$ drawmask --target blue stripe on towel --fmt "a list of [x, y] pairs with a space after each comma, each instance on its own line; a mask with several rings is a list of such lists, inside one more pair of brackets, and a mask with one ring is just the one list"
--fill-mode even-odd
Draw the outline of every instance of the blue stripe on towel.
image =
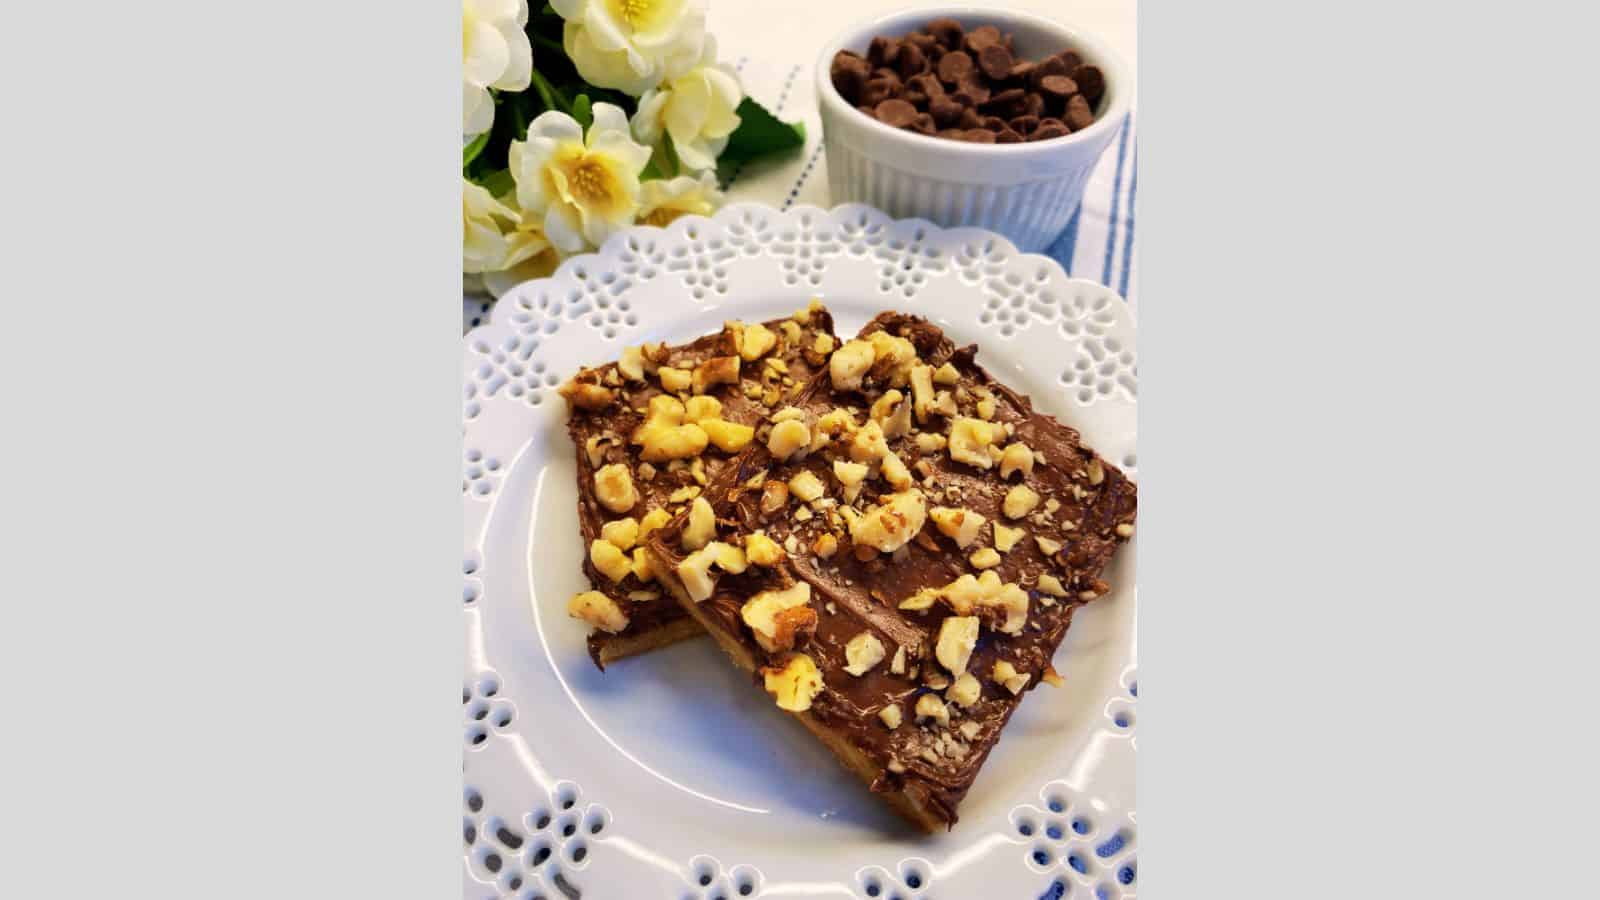
[[1073, 258], [1083, 206], [1081, 202], [1079, 206], [1074, 210], [1063, 232], [1045, 253], [1060, 263], [1069, 276], [1073, 275]]
[[1135, 139], [1134, 154], [1132, 159], [1128, 197], [1128, 206], [1125, 227], [1126, 232], [1121, 279], [1118, 293], [1126, 300], [1128, 291], [1135, 236], [1134, 225], [1135, 203], [1137, 183], [1137, 170], [1138, 154], [1137, 139]]
[[1119, 214], [1119, 206], [1127, 144], [1128, 134], [1131, 129], [1131, 111], [1125, 118], [1119, 139], [1117, 163], [1108, 224], [1108, 233], [1104, 261], [1104, 268], [1101, 283], [1109, 286], [1112, 279], [1112, 268]]

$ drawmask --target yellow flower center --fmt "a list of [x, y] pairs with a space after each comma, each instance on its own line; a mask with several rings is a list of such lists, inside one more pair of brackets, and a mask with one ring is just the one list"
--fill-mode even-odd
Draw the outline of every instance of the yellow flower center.
[[670, 5], [652, 0], [610, 0], [610, 6], [613, 17], [625, 23], [635, 31], [648, 30], [650, 25], [661, 18], [662, 7]]
[[572, 196], [582, 204], [590, 206], [600, 206], [611, 202], [611, 197], [609, 172], [603, 164], [591, 158], [586, 157], [576, 162], [568, 171], [569, 188]]

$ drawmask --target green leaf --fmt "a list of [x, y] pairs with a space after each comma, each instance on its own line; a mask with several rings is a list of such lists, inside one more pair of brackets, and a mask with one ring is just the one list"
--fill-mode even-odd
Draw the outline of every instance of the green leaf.
[[579, 94], [572, 104], [572, 116], [586, 132], [592, 123], [593, 119], [591, 98], [586, 94]]
[[476, 159], [488, 142], [491, 133], [486, 130], [463, 148], [463, 167], [464, 171]]
[[736, 111], [740, 118], [740, 124], [730, 136], [728, 144], [719, 158], [719, 164], [738, 163], [770, 154], [803, 146], [805, 139], [805, 131], [803, 122], [784, 123], [764, 107], [750, 98], [745, 96]]
[[545, 77], [537, 69], [533, 69], [530, 76], [531, 84], [543, 102], [546, 109], [553, 109], [570, 114], [572, 109], [559, 91], [552, 87]]
[[508, 168], [488, 172], [474, 178], [473, 181], [487, 189], [495, 198], [501, 198], [515, 191], [515, 182]]

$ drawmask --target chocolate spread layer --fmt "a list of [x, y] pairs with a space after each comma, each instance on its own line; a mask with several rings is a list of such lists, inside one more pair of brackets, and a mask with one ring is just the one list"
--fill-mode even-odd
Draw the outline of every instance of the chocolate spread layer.
[[[637, 520], [656, 507], [675, 513], [692, 502], [683, 494], [712, 481], [735, 457], [709, 446], [699, 458], [699, 470], [687, 463], [643, 466], [639, 446], [630, 442], [631, 435], [645, 420], [650, 398], [663, 393], [659, 378], [649, 375], [642, 381], [628, 380], [614, 362], [578, 373], [573, 382], [611, 388], [617, 399], [595, 410], [569, 403], [568, 431], [576, 450], [579, 524], [585, 550], [597, 539], [606, 522], [631, 517]], [[738, 424], [754, 424], [769, 412], [767, 400], [781, 402], [804, 388], [818, 371], [826, 370], [826, 355], [815, 350], [818, 335], [833, 337], [833, 318], [825, 308], [815, 305], [792, 316], [761, 323], [777, 335], [777, 346], [762, 358], [741, 363], [738, 383], [717, 385], [704, 392], [722, 402], [721, 419]], [[591, 585], [617, 602], [628, 615], [628, 626], [616, 635], [594, 630], [587, 641], [594, 664], [603, 669], [600, 652], [608, 640], [639, 635], [686, 618], [687, 614], [658, 584], [642, 582], [632, 574], [615, 583], [595, 568], [586, 551], [583, 566]], [[680, 346], [662, 348], [652, 363], [690, 371], [713, 357], [739, 356], [732, 330], [728, 328]], [[612, 512], [599, 502], [595, 492], [595, 473], [600, 467], [616, 463], [627, 464], [639, 499], [633, 509]]]
[[[978, 539], [963, 549], [939, 531], [931, 517], [915, 538], [891, 554], [856, 553], [839, 509], [846, 503], [832, 462], [844, 456], [827, 448], [796, 462], [775, 462], [765, 446], [764, 431], [735, 464], [721, 467], [704, 492], [718, 516], [718, 540], [739, 546], [758, 529], [788, 551], [777, 566], [720, 574], [713, 595], [701, 604], [717, 628], [736, 638], [766, 665], [779, 666], [789, 651], [766, 652], [740, 615], [750, 597], [803, 581], [810, 585], [817, 625], [792, 648], [813, 658], [825, 684], [809, 711], [873, 760], [881, 770], [873, 790], [915, 792], [932, 801], [953, 825], [957, 808], [1025, 692], [1056, 676], [1050, 664], [1077, 607], [1110, 590], [1098, 577], [1131, 533], [1136, 511], [1136, 488], [1121, 471], [1082, 445], [1077, 431], [1033, 409], [1030, 400], [996, 381], [975, 362], [976, 347], [955, 348], [937, 327], [918, 317], [884, 312], [867, 325], [861, 337], [879, 330], [911, 340], [923, 364], [952, 366], [959, 379], [939, 388], [950, 391], [962, 417], [986, 419], [1010, 430], [1002, 444], [1023, 443], [1035, 454], [1031, 471], [1000, 478], [998, 463], [986, 469], [952, 459], [948, 449], [918, 450], [917, 432], [948, 433], [950, 417], [933, 417], [887, 444], [909, 469], [928, 507], [960, 508], [986, 517]], [[1027, 592], [1027, 621], [1017, 635], [1001, 631], [1002, 610], [980, 606], [975, 613], [983, 623], [966, 669], [981, 685], [980, 700], [966, 707], [948, 702], [949, 727], [914, 716], [915, 700], [927, 693], [943, 696], [951, 678], [934, 656], [941, 625], [953, 610], [942, 601], [920, 610], [899, 605], [925, 589], [940, 590], [965, 574], [977, 574], [972, 553], [996, 545], [994, 523], [1025, 532], [990, 571]], [[870, 382], [860, 391], [834, 391], [825, 367], [793, 402], [811, 423], [842, 407], [860, 424], [887, 387]], [[810, 504], [790, 496], [781, 509], [762, 511], [763, 488], [775, 482], [786, 483], [808, 470], [828, 491]], [[847, 672], [847, 643], [867, 631], [887, 650], [885, 658], [860, 677]], [[679, 544], [685, 521], [681, 515], [649, 537], [653, 555], [675, 567], [689, 555]], [[1021, 483], [1040, 495], [1038, 507], [1018, 519], [1004, 515], [1004, 498]], [[870, 510], [895, 489], [878, 477], [864, 480], [855, 507]], [[1014, 692], [994, 677], [995, 663], [1003, 660], [1028, 679]], [[879, 715], [889, 705], [900, 705], [904, 721], [891, 730]], [[838, 549], [826, 559], [816, 551], [824, 535], [832, 535]], [[891, 659], [904, 650], [903, 671], [891, 671]], [[1053, 576], [1060, 586], [1040, 589], [1041, 575]]]

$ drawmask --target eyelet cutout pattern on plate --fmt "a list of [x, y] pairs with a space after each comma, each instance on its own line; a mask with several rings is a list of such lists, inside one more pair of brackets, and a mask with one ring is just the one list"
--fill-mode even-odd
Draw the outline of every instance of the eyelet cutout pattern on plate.
[[[1064, 883], [1074, 882], [1083, 889], [1094, 889], [1103, 883], [1109, 883], [1120, 898], [1122, 889], [1116, 885], [1116, 871], [1129, 862], [1136, 831], [1131, 821], [1121, 817], [1109, 831], [1096, 828], [1097, 811], [1095, 802], [1078, 796], [1063, 782], [1054, 782], [1045, 786], [1039, 795], [1044, 807], [1018, 806], [1010, 815], [1012, 838], [1022, 847], [1027, 867], [1040, 874], [1058, 873]], [[1084, 896], [1089, 896], [1091, 890], [1083, 890]]]

